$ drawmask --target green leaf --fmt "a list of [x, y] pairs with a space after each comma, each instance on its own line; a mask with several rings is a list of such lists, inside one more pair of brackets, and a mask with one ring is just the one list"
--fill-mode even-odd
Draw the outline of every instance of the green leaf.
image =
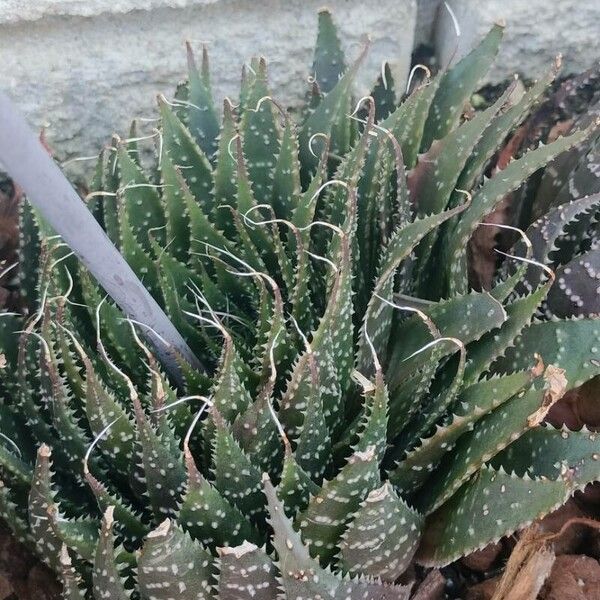
[[328, 563], [334, 557], [341, 535], [352, 515], [359, 507], [360, 503], [379, 483], [379, 470], [375, 449], [372, 445], [365, 452], [357, 451], [349, 458], [346, 464], [332, 480], [325, 481], [319, 493], [310, 499], [308, 507], [297, 516], [296, 521], [303, 538], [309, 547], [312, 555], [318, 556], [323, 563]]
[[[399, 144], [392, 142], [393, 148], [391, 152], [386, 141], [379, 137], [370, 144], [357, 188], [359, 201], [358, 206], [357, 230], [355, 239], [359, 246], [358, 259], [355, 263], [355, 287], [357, 291], [356, 310], [364, 313], [377, 272], [381, 247], [385, 245], [396, 227], [411, 220], [412, 208], [409, 204], [408, 193], [404, 173], [404, 165]], [[392, 177], [396, 169], [396, 178]]]
[[388, 414], [389, 396], [382, 372], [380, 369], [376, 371], [374, 389], [370, 392], [365, 394], [364, 406], [361, 417], [358, 430], [358, 441], [353, 448], [353, 452], [364, 452], [370, 447], [374, 447], [379, 463], [382, 459], [387, 447]]
[[[266, 62], [262, 57], [258, 64], [258, 68], [246, 102], [246, 108], [242, 114], [240, 129], [243, 141], [243, 150], [247, 165], [248, 175], [256, 201], [260, 204], [270, 201], [272, 192], [272, 171], [275, 166], [280, 149], [280, 133], [274, 110], [273, 103], [269, 100], [271, 96], [267, 81], [267, 67]], [[242, 213], [246, 210], [238, 204]]]
[[298, 157], [299, 149], [295, 124], [288, 118], [283, 134], [273, 176], [272, 206], [278, 219], [290, 219], [298, 204], [301, 196], [300, 173], [300, 165]]
[[407, 169], [413, 168], [416, 163], [424, 132], [425, 126], [432, 103], [440, 83], [440, 75], [422, 85], [411, 93], [394, 112], [393, 112], [380, 124], [391, 132], [401, 145], [405, 165]]
[[190, 245], [190, 221], [184, 196], [185, 190], [181, 189], [180, 183], [181, 179], [174, 165], [167, 152], [163, 151], [161, 156], [160, 171], [163, 188], [162, 193], [165, 209], [167, 240], [169, 252], [180, 261], [186, 261]]
[[212, 600], [213, 596], [210, 582], [213, 559], [211, 554], [167, 518], [155, 529], [149, 533], [139, 554], [137, 568], [139, 589], [143, 596], [157, 600], [167, 600], [177, 597], [184, 599], [205, 600]]
[[249, 597], [255, 600], [276, 600], [279, 596], [279, 585], [275, 573], [275, 569], [271, 560], [263, 550], [248, 542], [244, 542], [240, 546], [219, 548], [219, 569], [218, 582], [216, 589], [220, 600], [244, 600]]
[[352, 575], [361, 574], [393, 583], [408, 567], [419, 543], [423, 518], [406, 504], [396, 493], [390, 483], [386, 482], [383, 486], [372, 491], [362, 503], [342, 537], [339, 553], [340, 567]]
[[[300, 162], [304, 168], [303, 177], [305, 181], [318, 165], [318, 159], [311, 152], [311, 139], [316, 134], [323, 134], [329, 138], [331, 151], [339, 156], [343, 156], [349, 151], [352, 141], [351, 131], [353, 122], [348, 115], [351, 111], [351, 88], [358, 69], [365, 55], [366, 47], [357, 60], [346, 72], [305, 121], [299, 133], [299, 142]], [[313, 145], [317, 148], [317, 142]]]
[[598, 287], [596, 275], [597, 266], [600, 265], [600, 248], [582, 254], [558, 268], [556, 274], [557, 282], [549, 291], [546, 307], [550, 314], [560, 317], [577, 316], [591, 316], [600, 314]]
[[525, 92], [520, 100], [495, 116], [480, 138], [460, 175], [456, 188], [464, 190], [471, 190], [476, 181], [493, 155], [498, 149], [513, 127], [517, 126], [556, 77], [558, 70], [558, 65], [554, 64], [548, 73], [533, 85]]
[[216, 426], [213, 456], [215, 486], [226, 500], [237, 507], [241, 512], [249, 517], [254, 517], [262, 512], [264, 504], [261, 479], [261, 472], [258, 467], [242, 449], [220, 415], [213, 408], [210, 415]]
[[292, 438], [297, 438], [302, 430], [302, 425], [306, 416], [309, 402], [322, 405], [318, 363], [311, 347], [298, 358], [292, 369], [291, 375], [281, 399], [278, 414], [281, 421], [285, 426], [288, 435]]
[[333, 21], [331, 13], [328, 9], [320, 9], [318, 17], [318, 33], [315, 48], [312, 69], [312, 73], [320, 89], [323, 93], [327, 94], [335, 87], [345, 70], [344, 54], [338, 37], [337, 30]]
[[258, 271], [264, 272], [268, 271], [272, 275], [276, 275], [278, 263], [272, 240], [268, 232], [263, 227], [250, 227], [248, 222], [242, 219], [258, 205], [252, 187], [247, 163], [242, 150], [242, 142], [239, 136], [236, 140], [237, 162], [236, 210], [232, 211], [234, 221], [238, 236], [241, 240], [243, 249], [242, 258]]
[[137, 435], [135, 427], [128, 412], [117, 400], [111, 392], [107, 390], [97, 375], [91, 361], [86, 355], [82, 354], [86, 376], [86, 388], [85, 411], [90, 428], [95, 437], [99, 437], [98, 446], [109, 461], [115, 471], [127, 477], [131, 473]]
[[122, 204], [119, 217], [121, 225], [121, 252], [136, 275], [140, 279], [153, 295], [155, 299], [160, 299], [160, 289], [156, 272], [156, 267], [151, 253], [146, 249], [145, 245], [140, 243], [136, 237], [125, 208]]
[[565, 370], [567, 381], [567, 389], [578, 387], [596, 375], [600, 373], [600, 360], [598, 342], [600, 334], [600, 321], [593, 319], [536, 322], [524, 329], [514, 342], [514, 346], [508, 349], [503, 357], [499, 358], [492, 366], [491, 371], [498, 373], [507, 373], [525, 369], [532, 363], [536, 354], [540, 354], [545, 364], [554, 364]]
[[[56, 431], [60, 432], [62, 449], [69, 461], [75, 464], [80, 464], [91, 441], [81, 426], [72, 406], [72, 400], [69, 387], [59, 371], [59, 362], [50, 349], [51, 339], [46, 343], [42, 347], [40, 361], [40, 373], [42, 400], [51, 407], [52, 421]], [[42, 332], [50, 339], [49, 324], [50, 313], [47, 313], [42, 326]]]
[[186, 99], [189, 104], [183, 111], [186, 115], [185, 124], [206, 156], [212, 158], [216, 152], [219, 132], [219, 121], [214, 105], [210, 85], [207, 47], [203, 47], [202, 60], [202, 73], [198, 70], [190, 44], [186, 43], [188, 67], [188, 94]]
[[232, 339], [227, 331], [223, 330], [224, 336], [223, 349], [218, 370], [214, 380], [214, 386], [211, 397], [213, 405], [226, 422], [232, 423], [237, 415], [243, 413], [251, 403], [250, 395], [243, 383], [243, 363]]
[[533, 477], [542, 477], [555, 480], [562, 476], [577, 488], [582, 489], [587, 484], [600, 479], [600, 456], [598, 444], [598, 434], [584, 428], [578, 431], [570, 431], [566, 428], [556, 429], [548, 424], [528, 431], [518, 440], [494, 458], [493, 465], [495, 469], [502, 468], [509, 472], [514, 472], [521, 477], [527, 474]]
[[199, 472], [188, 449], [184, 448], [185, 458], [188, 476], [187, 489], [182, 501], [177, 519], [179, 524], [196, 540], [202, 544], [212, 549], [221, 546], [241, 544], [245, 540], [258, 541], [258, 535], [253, 529], [249, 522], [237, 507], [231, 505]]
[[281, 585], [288, 598], [330, 598], [334, 600], [361, 600], [367, 598], [371, 600], [408, 600], [410, 586], [391, 586], [367, 579], [359, 578], [352, 580], [343, 579], [332, 574], [330, 570], [321, 568], [318, 562], [311, 557], [307, 548], [285, 514], [283, 506], [279, 500], [269, 480], [265, 478], [264, 483], [273, 535], [273, 543], [278, 555], [278, 569], [281, 575]]
[[76, 520], [63, 518], [65, 517], [59, 513], [57, 506], [50, 505], [47, 510], [50, 525], [59, 539], [70, 549], [83, 559], [87, 561], [93, 560], [98, 538], [98, 524], [97, 520], [89, 518], [84, 518]]
[[143, 517], [118, 494], [108, 489], [106, 485], [95, 478], [89, 471], [84, 469], [84, 474], [87, 482], [98, 504], [99, 509], [104, 512], [110, 507], [114, 507], [114, 514], [116, 521], [116, 527], [119, 532], [124, 534], [127, 540], [135, 547], [144, 539], [149, 530], [148, 526], [144, 521], [148, 520], [145, 515]]
[[514, 374], [482, 380], [467, 387], [460, 393], [455, 408], [436, 429], [431, 436], [420, 440], [419, 444], [408, 452], [393, 471], [389, 472], [389, 479], [399, 490], [405, 496], [412, 494], [425, 482], [444, 456], [453, 449], [460, 436], [474, 428], [478, 420], [520, 392], [530, 384], [534, 376], [532, 371], [523, 371]]
[[0, 517], [9, 527], [16, 539], [32, 551], [36, 551], [36, 540], [33, 536], [28, 521], [26, 508], [19, 505], [13, 500], [13, 495], [5, 483], [0, 478]]
[[480, 419], [474, 429], [460, 437], [454, 450], [444, 457], [425, 483], [415, 498], [415, 507], [427, 515], [435, 510], [450, 498], [470, 476], [478, 470], [496, 454], [513, 442], [528, 429], [538, 424], [540, 415], [548, 410], [549, 406], [545, 406], [545, 389], [534, 389], [517, 395]]
[[141, 159], [139, 143], [138, 137], [139, 137], [137, 120], [136, 122], [135, 118], [131, 123], [129, 131], [127, 140], [125, 140], [126, 146], [127, 151], [132, 160], [141, 168]]
[[236, 418], [232, 429], [236, 438], [240, 443], [242, 448], [253, 460], [257, 467], [265, 471], [273, 471], [278, 469], [281, 463], [282, 443], [278, 428], [273, 417], [272, 402], [272, 381], [269, 381], [261, 390], [258, 396], [245, 412]]
[[371, 92], [373, 98], [375, 103], [375, 118], [376, 122], [380, 122], [386, 119], [396, 108], [395, 88], [395, 84], [390, 67], [389, 62], [385, 61], [382, 65], [381, 73], [376, 83]]
[[489, 127], [490, 123], [506, 103], [513, 88], [510, 88], [501, 95], [497, 101], [484, 111], [479, 112], [471, 119], [465, 122], [442, 138], [434, 141], [428, 151], [420, 157], [416, 167], [409, 173], [408, 182], [412, 199], [420, 216], [440, 212], [448, 207], [448, 200], [457, 183], [459, 177], [484, 131]]
[[444, 72], [430, 110], [421, 144], [421, 151], [427, 150], [431, 145], [433, 141], [441, 139], [449, 133], [457, 124], [463, 111], [464, 105], [477, 88], [480, 81], [488, 71], [497, 53], [503, 34], [503, 27], [495, 24], [480, 44], [452, 68]]
[[417, 563], [427, 566], [442, 566], [497, 541], [502, 537], [517, 530], [557, 508], [564, 503], [569, 493], [568, 485], [564, 480], [532, 479], [528, 476], [521, 478], [484, 466], [471, 480], [464, 484], [452, 498], [427, 519], [421, 544], [417, 553]]
[[[352, 266], [350, 258], [350, 243], [345, 233], [342, 237], [341, 254], [327, 302], [327, 306], [311, 341], [311, 347], [317, 360], [321, 398], [326, 420], [330, 428], [340, 426], [340, 415], [343, 408], [341, 392], [351, 384], [350, 374], [353, 366], [352, 285]], [[294, 366], [289, 384], [282, 402], [282, 417], [285, 423], [298, 426], [302, 421], [302, 415], [311, 382], [311, 376], [307, 358], [301, 358]]]
[[120, 202], [118, 197], [118, 193], [120, 185], [120, 172], [118, 168], [118, 157], [117, 148], [121, 142], [117, 136], [113, 136], [111, 143], [107, 150], [108, 155], [105, 168], [103, 175], [103, 189], [98, 191], [106, 192], [101, 196], [103, 220], [104, 227], [109, 238], [117, 248], [120, 248], [120, 241], [119, 206]]
[[[502, 306], [488, 294], [472, 292], [463, 296], [459, 296], [424, 307], [423, 311], [435, 325], [442, 336], [461, 340], [465, 344], [478, 339], [488, 331], [501, 325], [506, 319], [506, 314]], [[431, 341], [431, 331], [419, 316], [416, 315], [400, 323], [394, 333], [394, 345], [389, 364], [394, 365], [393, 372], [388, 374], [388, 385], [391, 391], [395, 390], [410, 373], [426, 362], [436, 348], [431, 348], [414, 356], [410, 356]]]
[[0, 438], [0, 471], [5, 479], [10, 480], [12, 486], [27, 487], [30, 485], [32, 477], [32, 469], [26, 458], [29, 453], [24, 454], [25, 448], [21, 449], [21, 436], [30, 436], [29, 431], [22, 426], [19, 426], [16, 416], [10, 408], [4, 404], [0, 404]]
[[398, 227], [390, 239], [383, 252], [375, 285], [365, 315], [359, 343], [359, 351], [358, 366], [361, 371], [366, 371], [371, 362], [371, 354], [364, 335], [366, 330], [378, 355], [382, 357], [390, 335], [394, 308], [384, 301], [392, 302], [394, 278], [399, 267], [425, 235], [441, 225], [444, 221], [461, 211], [465, 207], [457, 207], [452, 210], [422, 218], [411, 223]]
[[138, 398], [134, 396], [133, 403], [140, 449], [146, 489], [153, 512], [157, 521], [167, 517], [173, 517], [176, 513], [185, 485], [185, 473], [183, 463], [183, 458], [173, 435], [167, 425], [159, 432], [154, 428], [144, 411]]
[[307, 353], [310, 375], [310, 382], [307, 395], [304, 402], [304, 417], [295, 452], [295, 458], [298, 465], [314, 482], [320, 483], [331, 458], [331, 439], [325, 418], [318, 376], [318, 370], [315, 358], [312, 353]]
[[35, 308], [38, 296], [37, 291], [39, 272], [40, 246], [39, 231], [31, 204], [26, 199], [19, 205], [19, 257], [20, 261], [19, 272], [19, 279], [20, 293], [31, 311]]
[[531, 321], [536, 311], [546, 296], [554, 280], [550, 280], [545, 284], [539, 286], [537, 290], [525, 297], [516, 299], [505, 307], [507, 319], [501, 326], [488, 332], [480, 339], [469, 346], [468, 363], [465, 374], [465, 382], [475, 382], [479, 377], [493, 362], [497, 357], [501, 356], [512, 343], [518, 335]]
[[527, 153], [519, 159], [513, 161], [495, 176], [485, 182], [481, 188], [474, 194], [471, 204], [463, 214], [454, 229], [447, 235], [444, 254], [448, 259], [444, 261], [445, 267], [445, 276], [448, 283], [448, 292], [453, 295], [466, 288], [465, 253], [465, 247], [477, 225], [489, 214], [506, 195], [521, 185], [528, 177], [555, 157], [589, 137], [591, 130], [584, 130], [565, 137], [560, 138], [546, 146], [540, 147]]
[[39, 392], [39, 382], [37, 360], [39, 349], [39, 340], [30, 334], [35, 326], [30, 323], [19, 336], [19, 348], [16, 374], [18, 383], [16, 399], [16, 404], [19, 410], [25, 417], [25, 424], [33, 433], [38, 441], [51, 445], [56, 442], [56, 437], [47, 419], [47, 415], [43, 409], [44, 408], [33, 400]]
[[286, 446], [280, 482], [278, 486], [278, 493], [284, 503], [286, 514], [292, 519], [300, 510], [304, 510], [308, 504], [310, 497], [316, 495], [319, 490], [319, 486], [313, 482], [309, 476], [298, 464], [291, 450], [291, 446]]
[[424, 436], [428, 435], [432, 430], [439, 419], [443, 416], [454, 401], [459, 390], [463, 384], [465, 365], [465, 354], [464, 346], [461, 345], [458, 363], [450, 384], [433, 397], [427, 406], [418, 411], [402, 431], [400, 436], [396, 443], [399, 445], [404, 445], [411, 446]]
[[[119, 211], [119, 215], [121, 223], [121, 236], [128, 232], [131, 226], [131, 233], [144, 250], [150, 251], [148, 231], [155, 228], [157, 237], [161, 235], [161, 228], [165, 225], [164, 212], [159, 195], [155, 187], [148, 179], [144, 172], [134, 163], [123, 144], [119, 144], [117, 152], [118, 161], [117, 165], [120, 181], [120, 186], [117, 194], [121, 196], [123, 200]], [[123, 222], [123, 217], [127, 218], [127, 224]]]
[[113, 531], [114, 520], [113, 515], [113, 511], [110, 507], [104, 514], [100, 536], [96, 550], [93, 568], [93, 592], [95, 597], [100, 598], [109, 598], [112, 600], [129, 600], [131, 593], [125, 589], [124, 579], [117, 565], [116, 556], [115, 541]]
[[[600, 202], [600, 193], [563, 204], [550, 211], [531, 224], [526, 233], [533, 246], [533, 258], [539, 262], [547, 265], [551, 262], [550, 255], [557, 247], [557, 242], [561, 236], [565, 235], [568, 227], [574, 224], [579, 220], [587, 217], [597, 210]], [[543, 274], [534, 264], [528, 268], [526, 285], [533, 287], [540, 280]], [[516, 250], [520, 251], [523, 245], [516, 245]]]
[[104, 303], [100, 287], [85, 268], [81, 265], [79, 271], [79, 280], [81, 284], [83, 298], [92, 319], [96, 319], [96, 308], [102, 303], [99, 313], [101, 326], [102, 337], [110, 351], [122, 359], [123, 364], [127, 364], [129, 369], [135, 369], [139, 364], [138, 349], [129, 327], [124, 327], [123, 323], [125, 316], [121, 310], [108, 298]]
[[[435, 344], [432, 351], [424, 362], [415, 366], [411, 373], [406, 376], [402, 382], [393, 392], [390, 399], [388, 434], [388, 439], [393, 440], [399, 435], [409, 422], [419, 411], [424, 410], [429, 402], [431, 390], [438, 372], [446, 361], [448, 353], [456, 351], [457, 344], [447, 339]], [[405, 438], [401, 445], [394, 444], [392, 452], [396, 455], [404, 452], [407, 441]]]
[[[427, 152], [419, 158], [418, 163], [408, 176], [408, 184], [412, 200], [420, 216], [438, 212], [451, 207], [449, 201], [460, 174], [485, 130], [498, 112], [506, 103], [513, 88], [509, 88], [491, 107], [478, 113], [471, 119], [465, 122], [440, 140], [435, 140]], [[423, 288], [433, 284], [427, 281], [431, 275], [435, 276], [436, 256], [431, 254], [436, 238], [436, 232], [432, 232], [421, 242], [417, 251], [419, 258], [419, 286]], [[433, 265], [426, 267], [431, 259]], [[456, 205], [460, 204], [457, 200]]]
[[281, 576], [282, 587], [287, 597], [296, 598], [334, 597], [334, 593], [341, 582], [329, 571], [322, 569], [317, 561], [311, 557], [307, 547], [285, 513], [284, 506], [280, 501], [267, 475], [263, 476], [264, 491], [268, 505], [269, 521], [273, 531], [272, 542], [278, 556], [277, 566]]
[[168, 105], [163, 97], [159, 96], [159, 104], [163, 136], [162, 141], [162, 152], [166, 153], [173, 165], [180, 170], [187, 185], [197, 203], [201, 205], [206, 213], [210, 213], [214, 206], [212, 194], [213, 181], [212, 168], [208, 159], [196, 142], [189, 131], [178, 118]]
[[229, 210], [222, 208], [215, 208], [223, 205], [233, 206], [233, 200], [236, 196], [236, 181], [237, 163], [233, 154], [232, 142], [237, 134], [233, 113], [233, 108], [229, 100], [225, 99], [223, 103], [223, 121], [220, 134], [217, 155], [217, 161], [214, 176], [215, 221], [218, 227], [229, 234], [233, 231]]

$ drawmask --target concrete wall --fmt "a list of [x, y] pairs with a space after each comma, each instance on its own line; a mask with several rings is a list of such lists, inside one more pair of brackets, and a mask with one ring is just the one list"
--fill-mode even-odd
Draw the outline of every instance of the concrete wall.
[[454, 54], [454, 60], [464, 55], [489, 29], [494, 22], [503, 21], [506, 25], [505, 38], [495, 65], [490, 74], [493, 81], [499, 81], [514, 73], [518, 73], [528, 78], [535, 78], [549, 67], [557, 53], [563, 54], [563, 72], [579, 72], [587, 69], [600, 60], [600, 0], [447, 0], [461, 28], [460, 38], [456, 38], [449, 10], [439, 10], [439, 16], [434, 26], [434, 41], [440, 64], [448, 64]]
[[[207, 44], [210, 52], [215, 96], [220, 99], [225, 95], [237, 97], [241, 65], [254, 55], [262, 54], [268, 58], [274, 94], [286, 100], [301, 98], [306, 89], [321, 0], [122, 0], [110, 3], [106, 0], [7, 0], [0, 1], [0, 87], [8, 91], [36, 127], [47, 126], [50, 143], [63, 155], [95, 153], [113, 130], [126, 131], [131, 117], [153, 117], [156, 93], [172, 96], [176, 84], [186, 74], [184, 40], [190, 40], [200, 53], [203, 42]], [[377, 10], [369, 9], [363, 1], [334, 0], [329, 2], [340, 28], [348, 56], [357, 56], [364, 33], [371, 33], [373, 43], [362, 83], [365, 88], [378, 73], [383, 57], [393, 57], [396, 77], [406, 79], [413, 42], [416, 0], [379, 0]]]
[[[156, 93], [170, 95], [185, 72], [184, 40], [189, 39], [198, 50], [207, 42], [211, 56], [215, 97], [236, 96], [241, 65], [253, 55], [261, 53], [268, 58], [274, 94], [287, 101], [301, 97], [305, 88], [316, 31], [316, 13], [324, 0], [0, 0], [0, 87], [12, 96], [36, 129], [45, 125], [50, 142], [61, 158], [95, 153], [114, 130], [123, 133], [132, 117], [153, 117]], [[364, 90], [377, 75], [382, 59], [392, 59], [397, 80], [405, 80], [414, 44], [426, 42], [435, 44], [439, 58], [444, 65], [457, 47], [456, 57], [467, 51], [496, 18], [504, 18], [508, 25], [504, 51], [491, 77], [498, 81], [517, 71], [528, 77], [535, 77], [558, 51], [564, 52], [567, 69], [581, 70], [600, 57], [600, 36], [596, 33], [600, 16], [600, 2], [575, 0], [448, 0], [460, 23], [461, 35], [457, 40], [449, 15], [440, 0], [325, 0], [333, 12], [349, 56], [357, 55], [362, 35], [369, 33], [374, 43], [360, 83]]]

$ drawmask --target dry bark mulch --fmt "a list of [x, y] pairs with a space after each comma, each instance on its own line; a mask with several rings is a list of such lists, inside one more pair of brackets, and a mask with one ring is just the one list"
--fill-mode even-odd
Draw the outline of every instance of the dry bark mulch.
[[59, 600], [61, 596], [61, 589], [52, 572], [35, 558], [28, 549], [14, 539], [5, 525], [0, 522], [0, 600]]

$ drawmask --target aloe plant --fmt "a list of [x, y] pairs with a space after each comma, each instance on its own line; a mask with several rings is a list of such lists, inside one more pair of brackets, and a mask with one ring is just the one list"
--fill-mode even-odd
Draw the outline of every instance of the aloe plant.
[[[563, 503], [574, 491], [599, 478], [598, 444], [593, 433], [556, 431], [543, 425], [544, 415], [563, 393], [600, 373], [599, 321], [592, 317], [564, 320], [535, 318], [556, 276], [524, 253], [512, 259], [518, 266], [489, 292], [468, 289], [466, 246], [472, 232], [501, 199], [549, 161], [595, 136], [593, 125], [527, 153], [489, 180], [481, 175], [504, 138], [525, 116], [555, 75], [553, 70], [516, 102], [510, 88], [494, 105], [466, 120], [462, 110], [495, 56], [503, 33], [498, 25], [457, 65], [420, 85], [390, 109], [391, 77], [388, 70], [371, 98], [352, 99], [352, 83], [362, 57], [347, 69], [329, 12], [320, 12], [311, 94], [299, 119], [282, 109], [269, 92], [266, 61], [257, 58], [244, 72], [238, 104], [225, 100], [221, 126], [212, 99], [206, 53], [199, 68], [189, 52], [189, 78], [170, 101], [160, 96], [155, 160], [150, 169], [141, 162], [137, 136], [114, 140], [101, 152], [87, 206], [189, 345], [203, 368], [193, 367], [180, 355], [176, 380], [166, 373], [139, 335], [147, 325], [126, 318], [37, 213], [25, 204], [21, 216], [21, 288], [30, 312], [2, 315], [0, 330], [5, 363], [0, 410], [0, 515], [63, 579], [65, 598], [262, 598], [408, 598], [411, 586], [396, 583], [412, 562], [441, 566], [516, 530]], [[562, 206], [562, 226], [599, 209], [599, 195]], [[564, 229], [556, 226], [549, 247]]]

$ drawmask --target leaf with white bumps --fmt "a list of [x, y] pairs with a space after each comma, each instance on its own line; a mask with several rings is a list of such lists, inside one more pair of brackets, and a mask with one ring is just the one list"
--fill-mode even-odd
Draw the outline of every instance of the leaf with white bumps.
[[516, 339], [513, 346], [491, 366], [491, 371], [498, 373], [507, 373], [526, 368], [533, 362], [535, 355], [539, 354], [546, 364], [553, 363], [565, 370], [569, 389], [576, 387], [600, 373], [600, 321], [596, 319], [580, 319], [575, 320], [536, 322], [525, 328]]
[[212, 600], [211, 581], [213, 558], [210, 552], [205, 549], [168, 519], [147, 535], [137, 561], [138, 585], [143, 596], [156, 600], [169, 600], [176, 597], [182, 600]]
[[527, 476], [521, 478], [485, 466], [470, 481], [466, 482], [452, 498], [439, 509], [427, 518], [423, 538], [416, 557], [417, 562], [426, 566], [436, 566], [445, 565], [463, 556], [497, 541], [502, 537], [519, 529], [559, 507], [567, 498], [570, 489], [565, 480], [532, 479]]
[[408, 451], [394, 470], [389, 473], [390, 480], [404, 496], [414, 493], [428, 478], [430, 473], [439, 463], [442, 457], [453, 449], [460, 436], [475, 427], [477, 421], [528, 386], [534, 377], [530, 370], [509, 375], [483, 380], [465, 388], [456, 401], [454, 410], [437, 427], [435, 432], [429, 437], [422, 439], [416, 447]]
[[476, 90], [479, 83], [488, 70], [497, 53], [503, 33], [503, 26], [496, 24], [490, 31], [479, 45], [453, 67], [442, 75], [438, 90], [433, 101], [426, 125], [421, 147], [422, 151], [428, 149], [433, 141], [441, 138], [454, 128], [462, 113], [464, 105], [472, 93]]
[[117, 565], [115, 543], [113, 532], [114, 520], [112, 508], [108, 508], [104, 514], [100, 536], [95, 555], [93, 569], [93, 587], [94, 597], [98, 600], [129, 600], [131, 593], [125, 589], [124, 578]]
[[372, 491], [362, 503], [342, 537], [339, 554], [340, 566], [352, 574], [360, 574], [379, 578], [383, 581], [393, 582], [408, 568], [419, 542], [423, 518], [406, 504], [396, 493], [390, 483], [386, 482], [382, 487]]
[[202, 544], [212, 549], [218, 546], [233, 545], [239, 544], [246, 540], [257, 541], [259, 536], [247, 519], [237, 507], [229, 503], [219, 492], [198, 470], [188, 449], [185, 454], [186, 465], [188, 473], [187, 489], [183, 497], [179, 510], [177, 520], [183, 529]]
[[460, 437], [452, 453], [446, 454], [415, 497], [415, 507], [428, 515], [448, 500], [471, 475], [503, 449], [516, 440], [529, 429], [538, 425], [553, 404], [566, 389], [566, 381], [562, 372], [555, 373], [559, 378], [560, 390], [553, 389], [555, 369], [551, 364], [545, 372], [546, 386], [541, 389], [534, 389], [518, 394], [479, 420], [473, 430]]
[[600, 457], [599, 434], [588, 430], [570, 431], [566, 428], [556, 429], [548, 425], [529, 431], [494, 458], [493, 463], [495, 468], [501, 467], [520, 476], [526, 473], [533, 477], [544, 477], [555, 480], [562, 475], [578, 488], [582, 488], [588, 483], [600, 479]]
[[331, 13], [326, 9], [320, 9], [318, 19], [318, 31], [313, 60], [312, 73], [321, 91], [326, 94], [330, 92], [335, 86], [345, 71], [344, 54], [340, 43], [335, 25], [333, 22]]
[[219, 557], [218, 564], [219, 569], [217, 589], [219, 600], [244, 600], [248, 598], [255, 600], [276, 600], [279, 596], [279, 585], [275, 575], [275, 569], [272, 561], [263, 550], [247, 541], [238, 546], [218, 548]]
[[342, 533], [353, 512], [357, 510], [361, 502], [379, 483], [379, 471], [375, 450], [372, 445], [363, 452], [358, 451], [351, 455], [346, 464], [333, 479], [324, 482], [319, 492], [310, 500], [307, 508], [297, 516], [296, 521], [303, 539], [310, 548], [313, 555], [317, 556], [325, 563], [329, 562], [334, 556]]

